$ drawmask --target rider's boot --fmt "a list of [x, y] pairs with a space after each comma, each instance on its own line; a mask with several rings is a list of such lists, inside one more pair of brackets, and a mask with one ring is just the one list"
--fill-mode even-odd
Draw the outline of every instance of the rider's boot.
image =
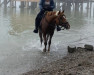
[[38, 29], [35, 28], [33, 32], [36, 33], [38, 33]]
[[35, 33], [38, 33], [38, 25], [36, 23], [35, 28], [33, 32]]
[[36, 18], [35, 23], [35, 28], [33, 32], [36, 33], [38, 33], [38, 28], [39, 26], [38, 21], [39, 23], [38, 18]]

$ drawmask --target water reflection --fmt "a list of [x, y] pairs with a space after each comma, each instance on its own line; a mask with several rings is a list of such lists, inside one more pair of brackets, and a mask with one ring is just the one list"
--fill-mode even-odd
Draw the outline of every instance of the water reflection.
[[[3, 12], [3, 16], [7, 17], [5, 18], [10, 17], [10, 25], [12, 29], [13, 32], [18, 33], [24, 32], [24, 31], [32, 29], [30, 30], [32, 30], [34, 26], [34, 24], [35, 18], [38, 12], [39, 12], [37, 5], [37, 3], [33, 2], [35, 3], [31, 3], [31, 7], [32, 7], [31, 9], [21, 8], [10, 8], [4, 7], [1, 9]], [[65, 10], [65, 13], [69, 21], [71, 21], [71, 19], [71, 17], [74, 21], [71, 22], [73, 22], [80, 25], [77, 26], [81, 26], [86, 22], [82, 19], [87, 18], [85, 19], [92, 18], [93, 20], [94, 16], [94, 3], [92, 2], [87, 1], [83, 2], [82, 0], [76, 1], [72, 0], [74, 1], [67, 0], [69, 1], [56, 1], [56, 9], [54, 10]], [[74, 27], [74, 24], [73, 25]]]

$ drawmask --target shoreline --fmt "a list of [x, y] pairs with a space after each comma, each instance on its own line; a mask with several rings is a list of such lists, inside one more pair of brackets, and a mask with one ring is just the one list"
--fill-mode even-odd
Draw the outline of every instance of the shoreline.
[[21, 75], [94, 75], [94, 51], [89, 51], [83, 48], [79, 47], [78, 47], [76, 51], [77, 52], [72, 53], [68, 53], [66, 56], [59, 60], [54, 61], [41, 67], [40, 69], [32, 71], [26, 72], [28, 73], [24, 73]]

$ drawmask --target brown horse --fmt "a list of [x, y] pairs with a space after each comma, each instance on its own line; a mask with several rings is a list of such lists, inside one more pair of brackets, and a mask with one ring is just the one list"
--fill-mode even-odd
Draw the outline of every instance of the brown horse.
[[[46, 51], [47, 42], [48, 44], [48, 51], [50, 51], [51, 40], [54, 33], [54, 31], [57, 25], [61, 26], [67, 29], [71, 28], [70, 27], [69, 23], [67, 22], [66, 17], [64, 14], [64, 11], [60, 12], [62, 11], [56, 11], [58, 12], [54, 11], [49, 11], [47, 12], [46, 12], [41, 21], [39, 29], [39, 35], [41, 43], [41, 45], [43, 40], [44, 40], [44, 44], [45, 46], [43, 50], [45, 53]], [[48, 41], [48, 40], [49, 40], [50, 41]]]

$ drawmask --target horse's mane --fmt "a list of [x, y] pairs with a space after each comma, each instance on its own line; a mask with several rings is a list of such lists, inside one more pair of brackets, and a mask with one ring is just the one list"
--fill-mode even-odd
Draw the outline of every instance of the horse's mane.
[[46, 14], [46, 16], [50, 16], [55, 15], [57, 11], [47, 11], [45, 12], [43, 18]]
[[43, 16], [42, 18], [44, 19], [46, 16], [50, 18], [52, 17], [54, 19], [56, 17], [55, 13], [56, 15], [56, 11], [46, 11]]
[[43, 16], [43, 18], [46, 16], [51, 16], [52, 15], [52, 11], [46, 11]]
[[56, 11], [49, 11], [46, 13], [47, 16], [51, 16], [56, 14]]

